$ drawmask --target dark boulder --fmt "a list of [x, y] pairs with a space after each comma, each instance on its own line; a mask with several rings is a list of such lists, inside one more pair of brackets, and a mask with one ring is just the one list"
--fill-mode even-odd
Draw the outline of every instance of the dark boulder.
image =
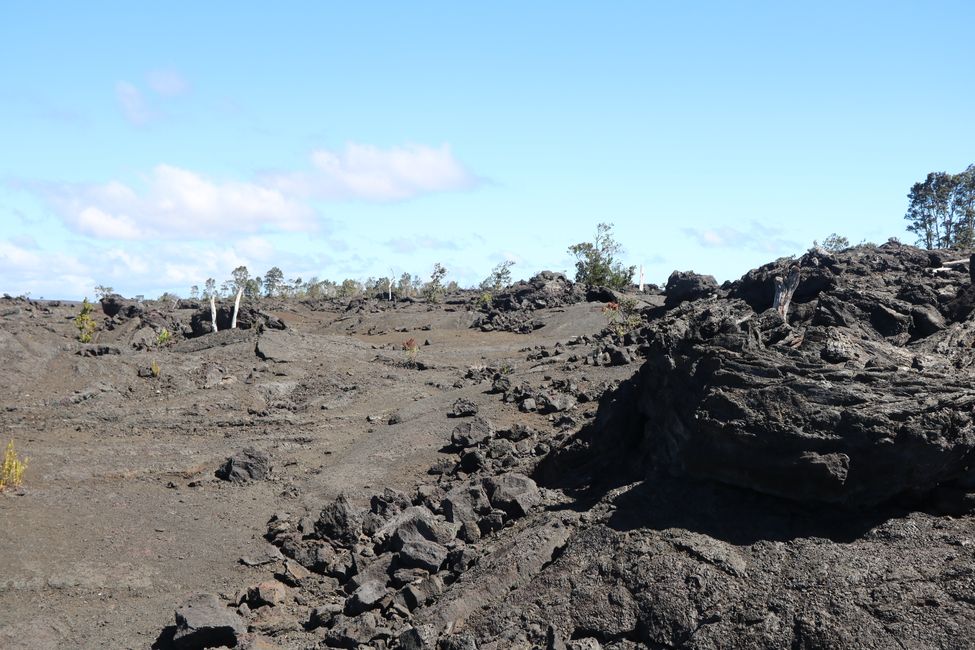
[[353, 507], [345, 494], [340, 494], [335, 501], [326, 505], [322, 510], [318, 519], [315, 523], [315, 531], [321, 538], [332, 542], [339, 546], [350, 547], [357, 542], [362, 531], [362, 515], [359, 510]]
[[271, 468], [269, 456], [264, 452], [251, 448], [245, 448], [240, 452], [228, 458], [225, 462], [216, 472], [216, 476], [223, 480], [235, 483], [244, 483], [252, 481], [266, 480], [270, 475]]
[[717, 282], [713, 276], [697, 274], [691, 271], [685, 272], [674, 271], [669, 277], [665, 289], [665, 308], [670, 309], [684, 302], [709, 297], [717, 292]]

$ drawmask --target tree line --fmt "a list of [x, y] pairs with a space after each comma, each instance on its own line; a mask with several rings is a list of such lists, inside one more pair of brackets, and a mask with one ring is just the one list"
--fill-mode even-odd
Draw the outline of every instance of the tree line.
[[[421, 298], [438, 303], [446, 294], [461, 290], [456, 281], [445, 282], [447, 270], [439, 261], [434, 266], [428, 280], [405, 272], [398, 277], [371, 277], [364, 281], [349, 278], [340, 283], [315, 277], [305, 280], [300, 277], [286, 279], [283, 271], [277, 266], [270, 267], [263, 275], [253, 276], [244, 264], [232, 270], [230, 278], [218, 284], [215, 278], [207, 278], [202, 286], [193, 284], [188, 295], [193, 300], [230, 297], [241, 293], [247, 298], [347, 299], [363, 296], [392, 299], [406, 297]], [[599, 223], [594, 240], [569, 246], [568, 250], [576, 259], [575, 282], [624, 290], [631, 284], [636, 267], [623, 265], [616, 257], [622, 253], [622, 246], [612, 235], [613, 224]], [[481, 290], [482, 297], [493, 296], [511, 285], [513, 260], [505, 260], [494, 267], [491, 272], [474, 290]], [[96, 295], [100, 298], [113, 294], [114, 288], [100, 285], [95, 287]], [[166, 292], [158, 300], [179, 300], [177, 295]]]
[[972, 248], [975, 243], [975, 163], [959, 173], [933, 172], [928, 174], [925, 180], [915, 183], [908, 194], [909, 204], [905, 217], [908, 222], [907, 230], [917, 235], [917, 245], [930, 249]]

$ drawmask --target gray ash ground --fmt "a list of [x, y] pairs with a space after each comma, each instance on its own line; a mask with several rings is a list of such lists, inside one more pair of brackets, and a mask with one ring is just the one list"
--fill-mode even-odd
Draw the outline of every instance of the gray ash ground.
[[[967, 255], [887, 245], [778, 261], [722, 286], [690, 273], [674, 275], [666, 293], [634, 294], [640, 319], [627, 332], [609, 332], [603, 302], [627, 297], [600, 290], [585, 291], [555, 274], [537, 276], [485, 306], [472, 295], [450, 296], [446, 303], [272, 303], [248, 306], [246, 329], [207, 334], [200, 304], [122, 306], [92, 346], [72, 340], [77, 305], [0, 301], [0, 355], [4, 384], [0, 425], [33, 459], [23, 492], [0, 496], [3, 576], [0, 580], [0, 647], [474, 648], [963, 648], [975, 634], [975, 521], [970, 514], [975, 490], [972, 286]], [[771, 307], [775, 279], [798, 262], [801, 275], [787, 323]], [[172, 344], [154, 345], [162, 326], [178, 333]], [[401, 349], [409, 337], [421, 344], [415, 357]]]

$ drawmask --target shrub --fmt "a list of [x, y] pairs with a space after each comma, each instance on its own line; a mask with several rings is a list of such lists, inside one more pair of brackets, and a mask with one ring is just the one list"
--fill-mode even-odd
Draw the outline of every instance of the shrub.
[[13, 439], [8, 444], [3, 459], [2, 468], [0, 468], [0, 492], [9, 486], [15, 488], [21, 485], [24, 472], [28, 466], [29, 458], [20, 459], [15, 449]]
[[630, 330], [640, 325], [641, 321], [639, 316], [636, 312], [636, 301], [624, 298], [617, 302], [609, 302], [602, 310], [606, 316], [609, 323], [609, 328], [612, 333], [618, 337], [623, 337]]
[[411, 337], [402, 343], [402, 348], [407, 354], [407, 363], [411, 366], [415, 365], [417, 356], [419, 351], [419, 346], [415, 338]]
[[78, 337], [79, 341], [83, 343], [91, 343], [97, 326], [96, 322], [91, 315], [94, 310], [93, 305], [89, 302], [87, 298], [84, 298], [81, 310], [77, 317], [74, 319], [74, 323], [79, 332]]
[[153, 359], [150, 364], [150, 371], [153, 378], [158, 378], [161, 373], [161, 369], [158, 363]]

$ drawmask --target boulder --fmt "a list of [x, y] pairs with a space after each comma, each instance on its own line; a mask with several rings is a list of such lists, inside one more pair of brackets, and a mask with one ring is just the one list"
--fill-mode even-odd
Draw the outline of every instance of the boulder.
[[330, 541], [339, 546], [351, 548], [357, 542], [362, 531], [362, 514], [352, 506], [346, 495], [341, 494], [334, 501], [323, 508], [315, 525], [316, 534], [322, 538]]
[[266, 480], [270, 475], [271, 470], [270, 457], [264, 452], [249, 447], [228, 458], [220, 468], [215, 473], [217, 477], [223, 480], [239, 484], [253, 481]]
[[237, 613], [221, 602], [214, 594], [200, 594], [190, 598], [175, 610], [176, 629], [173, 638], [174, 645], [179, 648], [204, 648], [222, 646], [236, 646], [239, 637], [247, 632], [247, 624]]
[[438, 572], [449, 554], [444, 546], [422, 538], [410, 538], [399, 545], [399, 561], [404, 567], [425, 569], [431, 573]]
[[665, 290], [665, 301], [664, 305], [668, 310], [684, 302], [704, 298], [714, 294], [718, 287], [714, 276], [697, 274], [692, 271], [684, 272], [675, 271], [669, 276]]
[[448, 413], [448, 417], [458, 418], [461, 417], [470, 417], [476, 415], [478, 412], [478, 407], [472, 400], [465, 398], [459, 398], [454, 403]]
[[489, 421], [479, 416], [463, 422], [454, 428], [451, 437], [452, 443], [457, 447], [464, 448], [476, 446], [484, 442], [492, 436], [494, 432], [493, 428]]
[[541, 502], [541, 495], [535, 481], [521, 474], [515, 473], [509, 473], [496, 477], [490, 477], [484, 480], [484, 486], [492, 506], [503, 511], [508, 516], [514, 518], [525, 516], [533, 507]]

